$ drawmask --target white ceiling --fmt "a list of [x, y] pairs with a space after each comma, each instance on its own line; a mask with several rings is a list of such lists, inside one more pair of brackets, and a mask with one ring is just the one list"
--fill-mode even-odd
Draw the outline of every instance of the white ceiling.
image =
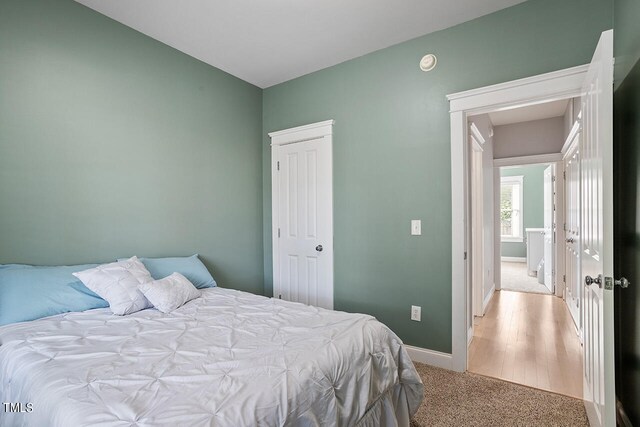
[[[183, 0], [75, 0], [149, 36], [222, 70], [262, 88], [268, 87], [422, 35], [455, 25], [525, 1], [521, 0], [320, 0]], [[421, 58], [416, 58], [416, 68]], [[425, 45], [425, 55], [429, 47]]]
[[563, 116], [566, 110], [569, 100], [564, 100], [556, 101], [523, 107], [505, 110], [489, 113], [490, 120], [494, 126], [497, 126], [510, 124], [551, 118]]

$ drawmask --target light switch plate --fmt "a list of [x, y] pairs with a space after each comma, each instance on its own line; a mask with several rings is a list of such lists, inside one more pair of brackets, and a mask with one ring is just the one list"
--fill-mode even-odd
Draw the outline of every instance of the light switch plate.
[[421, 220], [411, 220], [411, 235], [421, 235]]
[[421, 321], [421, 306], [411, 306], [411, 320], [416, 321]]

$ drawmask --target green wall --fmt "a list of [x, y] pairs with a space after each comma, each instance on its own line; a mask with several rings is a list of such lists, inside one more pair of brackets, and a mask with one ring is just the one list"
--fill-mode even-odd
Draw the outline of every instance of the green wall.
[[626, 289], [616, 289], [615, 300], [616, 324], [616, 394], [633, 425], [640, 425], [640, 288], [640, 223], [637, 218], [640, 213], [640, 62], [640, 28], [637, 21], [640, 16], [640, 0], [614, 0], [614, 34], [616, 90], [614, 94], [614, 192], [615, 233], [614, 246], [615, 274], [616, 278], [625, 276], [632, 284]]
[[[263, 91], [159, 43], [70, 0], [2, 0], [0, 6], [0, 262], [55, 264], [106, 261], [136, 253], [149, 256], [200, 253], [221, 285], [271, 294], [271, 193], [268, 132], [332, 118], [336, 119], [334, 145], [335, 308], [371, 313], [394, 329], [407, 343], [445, 352], [451, 351], [451, 253], [449, 116], [446, 94], [586, 63], [590, 60], [600, 32], [613, 26], [610, 3], [602, 0], [532, 0], [470, 22], [394, 46], [282, 84]], [[438, 67], [427, 75], [418, 69], [418, 60], [429, 51], [439, 56]], [[423, 219], [423, 236], [409, 238], [409, 219]], [[423, 306], [423, 322], [408, 320], [411, 303]]]
[[[532, 165], [523, 167], [511, 168], [501, 168], [501, 176], [523, 176], [523, 217], [524, 229], [529, 228], [544, 228], [544, 171], [548, 165]], [[501, 256], [510, 257], [526, 257], [526, 242], [501, 242]]]
[[179, 52], [70, 0], [1, 0], [0, 11], [0, 263], [67, 264], [109, 260], [134, 254], [150, 256], [200, 254], [221, 285], [262, 293], [263, 288], [261, 144], [262, 90]]
[[636, 0], [614, 0], [614, 26], [615, 76], [616, 88], [618, 87], [640, 59], [640, 30], [638, 21], [640, 17], [640, 1]]
[[[391, 327], [406, 343], [444, 352], [451, 352], [451, 235], [450, 130], [447, 94], [582, 64], [589, 62], [601, 32], [612, 27], [612, 10], [609, 0], [530, 0], [524, 3], [466, 23], [403, 43], [267, 89], [263, 93], [263, 174], [265, 278], [265, 293], [272, 291], [270, 147], [265, 133], [334, 118], [334, 234], [335, 256], [335, 307], [340, 310], [370, 313]], [[426, 52], [438, 55], [438, 67], [430, 73], [420, 72], [418, 62]], [[423, 237], [409, 237], [409, 220], [423, 219]], [[409, 316], [411, 304], [422, 306], [422, 322], [411, 322]]]

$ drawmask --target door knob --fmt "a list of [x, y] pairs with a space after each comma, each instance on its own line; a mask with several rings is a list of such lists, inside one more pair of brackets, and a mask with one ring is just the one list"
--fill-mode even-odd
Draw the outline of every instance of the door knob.
[[321, 252], [323, 251], [323, 246], [321, 245], [319, 245], [315, 247], [316, 251]]
[[600, 275], [596, 278], [592, 278], [592, 277], [588, 275], [586, 276], [585, 277], [585, 285], [589, 286], [593, 284], [593, 283], [597, 284], [601, 289], [602, 285], [602, 276]]
[[614, 284], [621, 287], [622, 288], [626, 288], [628, 287], [630, 283], [626, 278], [622, 277], [621, 279], [617, 280], [614, 281]]

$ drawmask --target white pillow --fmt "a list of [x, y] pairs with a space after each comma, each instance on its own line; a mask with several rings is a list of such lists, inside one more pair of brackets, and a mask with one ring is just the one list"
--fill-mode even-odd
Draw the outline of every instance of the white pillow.
[[137, 287], [153, 305], [155, 308], [164, 313], [168, 313], [183, 305], [190, 300], [200, 297], [201, 293], [191, 282], [178, 272], [175, 272], [169, 276], [159, 280], [142, 284]]
[[135, 256], [127, 260], [101, 265], [91, 269], [73, 273], [80, 280], [90, 289], [108, 302], [113, 313], [119, 315], [126, 315], [151, 307], [150, 303], [138, 289], [138, 285], [153, 281], [152, 277], [142, 263]]

